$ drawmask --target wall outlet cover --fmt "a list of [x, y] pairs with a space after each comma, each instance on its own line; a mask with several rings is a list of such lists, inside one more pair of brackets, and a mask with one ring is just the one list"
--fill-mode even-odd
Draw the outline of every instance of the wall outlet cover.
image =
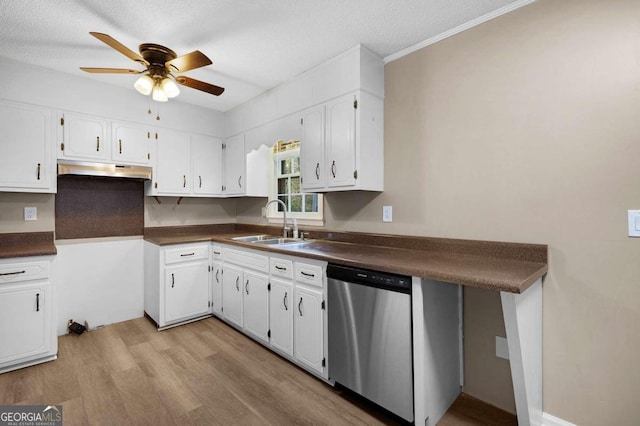
[[640, 237], [640, 210], [628, 210], [628, 237]]
[[27, 221], [33, 221], [37, 220], [37, 208], [35, 207], [25, 207], [24, 210], [24, 220]]

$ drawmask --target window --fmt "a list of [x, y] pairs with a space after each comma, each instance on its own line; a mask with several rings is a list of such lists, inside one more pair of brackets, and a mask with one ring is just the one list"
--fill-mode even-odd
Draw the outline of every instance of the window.
[[[322, 220], [322, 208], [323, 198], [321, 194], [309, 193], [302, 192], [300, 172], [300, 141], [291, 140], [287, 142], [280, 140], [274, 146], [272, 152], [272, 184], [270, 184], [270, 200], [277, 199], [281, 200], [287, 208], [287, 218]], [[268, 214], [268, 218], [282, 218], [283, 206], [279, 203], [273, 203]]]

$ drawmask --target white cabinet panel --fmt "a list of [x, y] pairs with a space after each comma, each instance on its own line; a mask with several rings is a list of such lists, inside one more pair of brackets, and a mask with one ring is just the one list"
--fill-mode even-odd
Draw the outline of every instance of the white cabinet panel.
[[222, 263], [218, 262], [214, 262], [213, 265], [211, 281], [212, 283], [212, 313], [218, 316], [222, 315], [223, 292], [222, 277]]
[[107, 121], [103, 118], [70, 113], [62, 114], [59, 128], [62, 135], [61, 139], [63, 143], [59, 147], [58, 158], [94, 161], [99, 161], [110, 160], [110, 148], [107, 136]]
[[325, 130], [324, 105], [305, 111], [302, 115], [301, 162], [301, 168], [302, 186], [305, 191], [310, 191], [322, 189], [326, 186], [326, 175], [327, 171], [325, 163]]
[[292, 307], [293, 303], [293, 284], [289, 281], [271, 278], [271, 292], [269, 298], [269, 318], [271, 333], [271, 345], [275, 348], [290, 356], [293, 356], [293, 311]]
[[189, 134], [166, 130], [159, 132], [159, 137], [157, 142], [156, 167], [154, 171], [153, 188], [156, 193], [160, 195], [165, 194], [187, 194], [191, 192], [191, 152]]
[[324, 371], [323, 362], [324, 357], [323, 314], [322, 308], [323, 294], [321, 290], [310, 289], [296, 286], [295, 291], [294, 324], [295, 336], [294, 342], [295, 358], [300, 362], [308, 367], [321, 373]]
[[252, 271], [244, 270], [244, 309], [244, 326], [247, 331], [263, 342], [268, 342], [269, 320], [269, 294], [268, 287], [269, 281], [268, 276]]
[[191, 135], [193, 166], [192, 178], [193, 184], [193, 190], [194, 194], [215, 195], [222, 193], [222, 141], [217, 138], [200, 135]]
[[170, 323], [207, 314], [209, 311], [209, 299], [208, 262], [205, 260], [172, 266], [166, 268], [165, 279], [165, 316], [165, 323]]
[[233, 323], [239, 327], [243, 327], [243, 305], [242, 301], [243, 281], [243, 269], [225, 263], [223, 267], [222, 278], [223, 315], [225, 319]]
[[245, 191], [246, 182], [245, 173], [245, 161], [246, 161], [244, 145], [244, 134], [226, 140], [224, 151], [224, 193], [227, 195], [242, 195]]
[[129, 124], [114, 122], [112, 126], [113, 143], [112, 144], [112, 158], [116, 163], [123, 164], [141, 164], [145, 165], [149, 163], [151, 150], [151, 134], [145, 127], [133, 124]]
[[354, 107], [355, 97], [346, 96], [327, 104], [326, 109], [326, 157], [329, 170], [327, 183], [329, 187], [349, 186], [353, 186], [356, 181], [355, 141], [356, 133], [355, 123], [356, 113], [356, 108]]
[[0, 102], [0, 127], [2, 131], [0, 138], [0, 146], [2, 146], [2, 155], [0, 155], [0, 190], [5, 191], [46, 192], [53, 192], [52, 184], [55, 174], [53, 162], [50, 157], [52, 138], [51, 112], [44, 109], [18, 104], [6, 102]]

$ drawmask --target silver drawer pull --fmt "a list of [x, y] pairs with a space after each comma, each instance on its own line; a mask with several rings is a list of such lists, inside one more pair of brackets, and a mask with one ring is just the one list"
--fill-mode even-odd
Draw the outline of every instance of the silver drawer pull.
[[26, 273], [26, 271], [24, 270], [20, 271], [5, 273], [0, 273], [0, 276], [4, 276], [17, 275]]
[[288, 310], [287, 301], [287, 292], [285, 292], [283, 300], [283, 302], [285, 310]]
[[304, 276], [312, 278], [316, 277], [315, 276], [315, 274], [313, 274], [307, 273], [303, 271], [299, 272]]
[[219, 255], [222, 253], [220, 252], [214, 251], [214, 253], [213, 251], [214, 255]]
[[36, 311], [39, 312], [40, 310], [40, 295], [38, 292], [36, 295]]
[[301, 296], [298, 306], [298, 308], [300, 316], [303, 316], [302, 308], [301, 304], [302, 305], [303, 298]]
[[275, 265], [275, 268], [278, 270], [282, 271], [286, 271], [287, 269], [286, 267], [282, 267], [282, 266]]
[[179, 256], [184, 257], [196, 255], [195, 254], [193, 251], [192, 253], [182, 254]]

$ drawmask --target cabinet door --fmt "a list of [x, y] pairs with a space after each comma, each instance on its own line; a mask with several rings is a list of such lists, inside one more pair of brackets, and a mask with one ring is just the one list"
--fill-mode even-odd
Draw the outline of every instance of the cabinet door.
[[30, 358], [34, 358], [41, 354], [49, 352], [51, 348], [51, 299], [51, 287], [49, 282], [37, 284], [24, 284], [0, 288], [0, 343], [0, 365], [8, 362]]
[[239, 135], [225, 141], [224, 158], [224, 180], [225, 194], [230, 195], [238, 195], [244, 193], [246, 184], [245, 173], [245, 164], [244, 135]]
[[0, 138], [0, 143], [2, 147], [2, 155], [0, 155], [0, 187], [32, 190], [50, 188], [52, 171], [48, 168], [52, 165], [49, 159], [51, 136], [51, 112], [42, 109], [7, 103], [0, 103], [0, 127], [2, 131]]
[[271, 278], [271, 291], [269, 297], [269, 320], [271, 332], [271, 345], [275, 348], [293, 357], [293, 311], [292, 307], [294, 303], [293, 298], [293, 287], [292, 282]]
[[242, 269], [228, 264], [224, 264], [223, 267], [222, 277], [223, 317], [240, 327], [243, 327], [243, 306], [242, 302], [243, 280], [243, 273]]
[[191, 138], [193, 161], [192, 175], [193, 185], [193, 193], [197, 194], [214, 195], [222, 193], [222, 141], [217, 138], [199, 135], [193, 135]]
[[165, 275], [164, 314], [164, 323], [169, 323], [198, 316], [207, 314], [209, 311], [209, 273], [207, 261], [201, 261], [167, 267]]
[[298, 361], [311, 368], [319, 372], [323, 372], [323, 329], [322, 292], [318, 290], [309, 289], [296, 286], [295, 291], [295, 300], [294, 311], [295, 324], [294, 328], [295, 332], [295, 357]]
[[148, 164], [150, 156], [150, 133], [145, 128], [131, 124], [113, 123], [112, 128], [113, 141], [112, 148], [112, 159], [119, 164]]
[[191, 176], [190, 172], [191, 160], [190, 139], [188, 134], [172, 131], [162, 130], [157, 141], [156, 166], [154, 173], [154, 192], [161, 194], [183, 194], [191, 192]]
[[87, 160], [92, 161], [101, 160], [110, 160], [109, 148], [106, 136], [107, 132], [107, 122], [102, 118], [65, 113], [62, 117], [60, 128], [62, 132], [62, 138], [63, 144], [60, 145], [59, 158], [66, 158]]
[[356, 182], [356, 161], [355, 156], [356, 120], [355, 97], [350, 95], [327, 104], [326, 109], [327, 118], [326, 123], [326, 141], [328, 176], [327, 185], [330, 187], [354, 186]]
[[302, 130], [300, 158], [301, 166], [302, 188], [306, 191], [320, 189], [326, 187], [326, 176], [327, 170], [325, 166], [325, 133], [324, 106], [320, 106], [305, 111], [302, 116]]
[[251, 334], [260, 340], [268, 343], [269, 319], [269, 298], [268, 285], [269, 281], [267, 276], [252, 271], [244, 270], [244, 328]]
[[222, 314], [223, 291], [222, 276], [222, 264], [218, 262], [213, 262], [212, 279], [212, 312], [216, 315], [221, 316]]

